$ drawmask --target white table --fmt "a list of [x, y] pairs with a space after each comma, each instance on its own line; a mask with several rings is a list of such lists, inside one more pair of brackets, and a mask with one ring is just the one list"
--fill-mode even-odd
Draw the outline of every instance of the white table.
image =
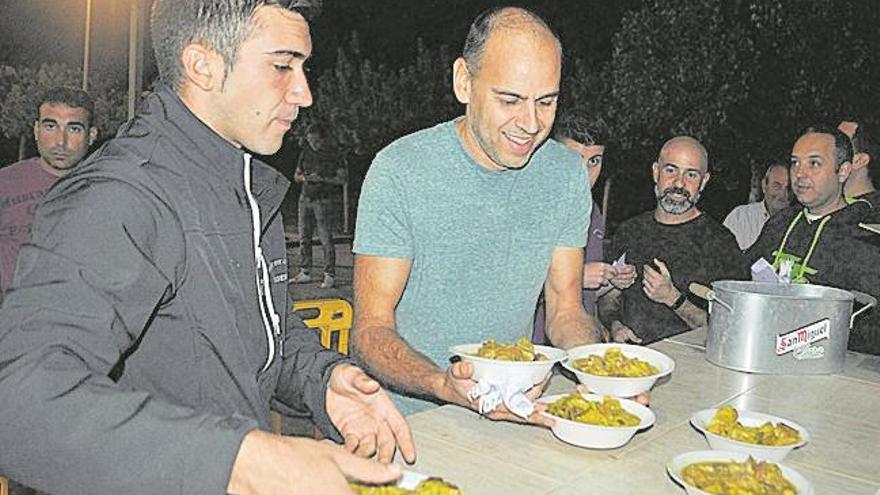
[[[416, 439], [418, 462], [407, 469], [446, 479], [462, 487], [464, 495], [551, 494], [555, 495], [620, 494], [684, 494], [683, 490], [666, 475], [665, 464], [678, 453], [709, 449], [702, 435], [690, 426], [689, 419], [693, 412], [727, 403], [739, 408], [769, 413], [796, 421], [810, 431], [812, 442], [790, 454], [785, 462], [812, 481], [818, 495], [880, 495], [880, 357], [848, 353], [844, 372], [838, 375], [814, 376], [755, 375], [727, 370], [708, 363], [704, 357], [705, 332], [698, 330], [650, 345], [677, 361], [674, 373], [654, 386], [651, 406], [658, 419], [653, 427], [637, 434], [625, 447], [607, 451], [576, 448], [557, 440], [550, 431], [536, 427], [487, 420], [458, 406], [444, 406], [408, 417]], [[573, 390], [574, 383], [562, 376], [555, 376], [547, 393], [563, 393]]]

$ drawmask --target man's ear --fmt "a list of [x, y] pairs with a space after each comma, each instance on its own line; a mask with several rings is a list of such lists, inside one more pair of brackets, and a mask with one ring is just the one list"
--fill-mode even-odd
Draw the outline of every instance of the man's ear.
[[181, 55], [181, 61], [184, 73], [183, 78], [195, 86], [204, 91], [210, 91], [221, 87], [225, 77], [225, 65], [221, 56], [214, 51], [198, 43], [192, 43], [183, 48]]
[[655, 184], [659, 183], [659, 163], [655, 161], [652, 165], [652, 173]]
[[463, 104], [468, 104], [469, 102], [471, 89], [471, 75], [466, 62], [463, 58], [459, 57], [453, 64], [453, 87], [455, 95], [458, 101]]
[[98, 128], [93, 126], [89, 128], [89, 146], [92, 146], [96, 140], [98, 136]]
[[852, 171], [861, 169], [867, 167], [870, 161], [870, 157], [867, 153], [861, 152], [856, 152], [853, 158], [852, 165]]
[[709, 172], [706, 172], [703, 177], [701, 182], [700, 191], [701, 192], [703, 191], [710, 179], [711, 175]]
[[848, 161], [841, 164], [839, 169], [837, 173], [839, 183], [844, 184], [849, 177], [853, 167], [851, 162]]
[[35, 141], [36, 143], [37, 138], [39, 125], [39, 121], [37, 120], [34, 121], [33, 132]]

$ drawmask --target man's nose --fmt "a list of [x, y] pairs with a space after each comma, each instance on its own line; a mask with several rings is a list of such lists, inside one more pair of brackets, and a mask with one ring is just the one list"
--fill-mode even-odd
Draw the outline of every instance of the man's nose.
[[289, 103], [295, 104], [299, 107], [303, 108], [311, 106], [313, 102], [313, 97], [304, 71], [300, 71], [297, 77], [293, 81], [286, 96]]
[[541, 122], [538, 115], [537, 105], [533, 102], [529, 102], [524, 105], [524, 108], [518, 120], [518, 126], [525, 132], [531, 135], [537, 134], [541, 129]]
[[70, 133], [66, 131], [61, 133], [62, 134], [61, 143], [60, 143], [64, 150], [70, 149], [69, 148], [69, 144], [72, 137]]
[[673, 183], [675, 187], [682, 188], [684, 187], [684, 179], [683, 174], [679, 173], [676, 173], [674, 177]]

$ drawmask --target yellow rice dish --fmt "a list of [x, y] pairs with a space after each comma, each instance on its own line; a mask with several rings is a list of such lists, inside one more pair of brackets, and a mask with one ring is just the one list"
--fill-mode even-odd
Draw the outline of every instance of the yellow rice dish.
[[574, 393], [559, 399], [548, 406], [547, 413], [562, 418], [591, 425], [611, 427], [630, 427], [639, 425], [642, 421], [639, 417], [626, 411], [617, 399], [605, 396], [601, 402], [588, 400], [578, 393]]
[[716, 495], [797, 495], [797, 491], [793, 484], [784, 477], [780, 468], [776, 464], [754, 460], [750, 457], [746, 462], [701, 462], [688, 465], [682, 470], [682, 478], [688, 483], [706, 492]]
[[658, 368], [647, 362], [636, 358], [627, 358], [619, 348], [610, 348], [605, 351], [604, 356], [592, 355], [572, 361], [572, 366], [576, 369], [585, 373], [598, 376], [619, 377], [642, 377], [654, 375], [660, 372]]
[[414, 491], [388, 485], [376, 486], [363, 485], [352, 483], [350, 485], [358, 495], [461, 495], [461, 491], [457, 487], [438, 478], [429, 478], [419, 483]]
[[732, 406], [726, 405], [717, 411], [706, 427], [709, 432], [734, 440], [747, 443], [768, 446], [783, 446], [795, 444], [801, 442], [801, 436], [797, 430], [782, 423], [775, 424], [771, 422], [767, 422], [760, 426], [753, 427], [745, 426], [738, 421], [738, 413]]
[[496, 360], [507, 361], [525, 362], [536, 361], [546, 361], [547, 357], [542, 354], [536, 352], [534, 346], [527, 338], [523, 337], [516, 342], [511, 344], [501, 344], [492, 339], [483, 343], [475, 355], [479, 357]]

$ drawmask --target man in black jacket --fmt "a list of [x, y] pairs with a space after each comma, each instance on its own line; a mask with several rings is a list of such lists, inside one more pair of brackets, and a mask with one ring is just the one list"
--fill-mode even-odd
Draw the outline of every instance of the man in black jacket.
[[244, 151], [272, 155], [301, 109], [313, 102], [302, 66], [312, 51], [308, 23], [298, 11], [273, 0], [159, 0], [154, 4], [152, 30], [163, 87], [147, 100], [144, 111], [82, 165], [52, 188], [38, 212], [32, 240], [21, 252], [17, 278], [0, 312], [0, 472], [49, 493], [132, 494], [178, 493], [199, 494], [350, 493], [345, 478], [384, 483], [400, 475], [400, 468], [358, 458], [339, 446], [268, 434], [270, 410], [309, 412], [325, 434], [358, 454], [389, 462], [398, 444], [407, 460], [415, 459], [409, 428], [378, 384], [337, 353], [321, 348], [316, 335], [287, 311], [286, 256], [279, 206], [288, 184], [285, 178]]
[[[838, 129], [827, 125], [817, 125], [805, 129], [794, 143], [791, 155], [790, 175], [793, 191], [800, 204], [781, 211], [766, 223], [757, 241], [744, 255], [749, 265], [763, 258], [779, 270], [783, 264], [790, 265], [790, 278], [793, 283], [809, 283], [860, 291], [880, 297], [880, 250], [871, 243], [874, 235], [858, 227], [871, 214], [871, 204], [863, 199], [846, 200], [844, 188], [852, 170], [853, 150], [849, 137]], [[875, 309], [857, 319], [850, 334], [849, 349], [880, 354], [880, 313]]]

